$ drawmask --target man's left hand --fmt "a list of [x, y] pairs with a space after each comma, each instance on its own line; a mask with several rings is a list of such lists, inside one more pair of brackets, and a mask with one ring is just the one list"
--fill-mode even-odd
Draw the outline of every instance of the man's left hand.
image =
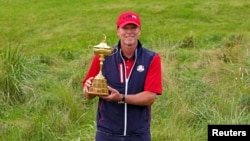
[[107, 101], [117, 101], [115, 102], [121, 101], [123, 96], [121, 95], [123, 94], [118, 93], [120, 92], [115, 89], [109, 86], [108, 85], [108, 89], [111, 93], [107, 96], [101, 96], [99, 97]]

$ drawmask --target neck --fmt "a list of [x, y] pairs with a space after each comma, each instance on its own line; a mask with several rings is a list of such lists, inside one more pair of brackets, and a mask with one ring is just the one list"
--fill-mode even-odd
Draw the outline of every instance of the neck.
[[123, 57], [129, 59], [133, 58], [134, 57], [134, 53], [136, 49], [136, 47], [130, 47], [132, 46], [128, 47], [123, 47], [125, 46], [121, 47]]
[[134, 57], [134, 53], [138, 45], [138, 42], [136, 42], [133, 44], [125, 44], [125, 43], [120, 41], [119, 43], [121, 48], [122, 54], [124, 58], [128, 58], [129, 59]]

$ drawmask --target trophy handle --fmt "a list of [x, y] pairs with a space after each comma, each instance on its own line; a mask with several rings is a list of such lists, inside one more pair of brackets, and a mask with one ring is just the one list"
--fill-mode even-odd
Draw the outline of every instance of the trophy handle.
[[103, 42], [106, 42], [106, 36], [107, 35], [103, 34], [104, 38]]

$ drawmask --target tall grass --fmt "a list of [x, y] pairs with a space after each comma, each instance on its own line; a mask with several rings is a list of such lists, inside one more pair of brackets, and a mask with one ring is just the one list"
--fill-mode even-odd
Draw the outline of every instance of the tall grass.
[[2, 0], [0, 6], [0, 88], [0, 140], [7, 141], [33, 140], [88, 141], [93, 141], [96, 127], [95, 118], [97, 103], [97, 99], [89, 101], [84, 98], [82, 93], [81, 82], [88, 69], [93, 53], [89, 46], [101, 43], [103, 33], [107, 35], [107, 41], [110, 46], [116, 44], [118, 38], [115, 32], [115, 24], [116, 18], [120, 12], [128, 9], [140, 12], [142, 23], [142, 33], [140, 39], [144, 46], [155, 51], [160, 54], [162, 60], [163, 84], [163, 94], [159, 96], [152, 107], [152, 124], [151, 128], [153, 141], [200, 141], [207, 140], [207, 124], [250, 124], [249, 116], [250, 106], [250, 74], [249, 33], [250, 29], [249, 18], [249, 1], [241, 0], [236, 2], [232, 0], [212, 1], [195, 0], [189, 1], [178, 0], [174, 1], [163, 0], [153, 1], [146, 0], [142, 1], [126, 1], [122, 3], [115, 1], [107, 1], [99, 2], [87, 0], [80, 0], [70, 1], [64, 0], [58, 1], [54, 0], [32, 1]]
[[1, 55], [1, 73], [0, 75], [1, 79], [0, 84], [1, 92], [0, 101], [4, 101], [10, 104], [20, 103], [24, 102], [25, 98], [24, 94], [21, 88], [22, 82], [22, 80], [26, 79], [24, 71], [25, 69], [25, 62], [23, 54], [21, 53], [22, 51], [20, 47], [18, 46], [14, 46], [8, 45], [7, 47], [2, 50]]
[[[193, 40], [194, 46], [183, 46], [183, 42], [186, 38], [178, 42], [174, 42], [162, 40], [162, 41], [153, 46], [163, 46], [166, 48], [159, 51], [163, 61], [163, 78], [165, 90], [165, 97], [160, 96], [159, 98], [153, 107], [153, 129], [161, 129], [161, 131], [153, 130], [153, 134], [154, 140], [206, 140], [207, 124], [249, 124], [249, 95], [250, 91], [249, 86], [249, 78], [250, 78], [248, 66], [249, 52], [248, 54], [249, 43], [245, 40], [245, 36], [241, 35], [229, 35], [223, 38], [218, 42], [217, 47], [206, 49], [206, 45], [194, 37]], [[152, 48], [156, 50], [158, 48]], [[156, 113], [161, 113], [160, 115]]]

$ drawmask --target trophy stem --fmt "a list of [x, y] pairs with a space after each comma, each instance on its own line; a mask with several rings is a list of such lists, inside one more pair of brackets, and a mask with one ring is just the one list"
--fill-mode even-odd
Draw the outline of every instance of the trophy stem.
[[102, 71], [103, 63], [105, 59], [104, 60], [104, 55], [102, 54], [100, 54], [100, 59], [99, 57], [100, 63], [100, 70], [98, 74], [96, 75], [95, 79], [105, 79], [102, 73]]
[[104, 59], [105, 61], [104, 56], [103, 54], [100, 54], [100, 59], [99, 57], [100, 63], [100, 70], [102, 70]]

